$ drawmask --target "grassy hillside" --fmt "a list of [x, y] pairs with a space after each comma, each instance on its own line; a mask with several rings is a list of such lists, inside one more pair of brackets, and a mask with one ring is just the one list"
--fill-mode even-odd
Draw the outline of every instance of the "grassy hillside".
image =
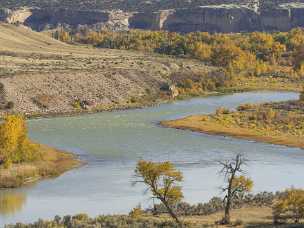
[[[263, 89], [286, 90], [300, 90], [302, 80], [290, 77], [263, 77], [249, 76], [244, 63], [245, 70], [240, 77], [231, 77], [223, 71], [220, 64], [211, 66], [209, 61], [197, 60], [183, 56], [173, 56], [158, 53], [144, 52], [140, 49], [136, 50], [119, 50], [99, 48], [95, 48], [91, 45], [83, 44], [67, 44], [53, 39], [47, 34], [35, 32], [25, 27], [5, 24], [0, 24], [0, 115], [6, 113], [14, 111], [24, 113], [28, 115], [65, 114], [120, 109], [143, 106], [158, 103], [172, 98], [173, 94], [182, 97], [204, 95], [226, 91], [258, 90]], [[243, 56], [244, 51], [235, 48]], [[174, 92], [169, 86], [175, 84]], [[221, 46], [214, 50], [222, 50]], [[225, 59], [231, 59], [228, 55]]]
[[[181, 72], [187, 70], [205, 72], [212, 70], [199, 61], [172, 58], [159, 55], [148, 54], [132, 51], [101, 49], [95, 49], [89, 46], [71, 45], [57, 41], [44, 34], [38, 33], [24, 27], [4, 24], [0, 24], [0, 80], [1, 86], [0, 103], [10, 102], [14, 103], [14, 111], [29, 113], [64, 113], [112, 109], [136, 106], [155, 102], [162, 95], [160, 89], [164, 83], [168, 83], [170, 75], [174, 72]], [[9, 111], [3, 109], [1, 113]]]

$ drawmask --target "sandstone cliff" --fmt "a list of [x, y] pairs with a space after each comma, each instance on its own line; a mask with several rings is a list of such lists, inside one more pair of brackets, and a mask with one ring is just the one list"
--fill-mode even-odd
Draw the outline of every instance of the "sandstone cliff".
[[166, 30], [176, 32], [191, 32], [196, 31], [219, 32], [223, 32], [227, 33], [232, 32], [271, 31], [286, 31], [296, 27], [300, 27], [304, 26], [304, 3], [276, 3], [284, 0], [270, 1], [272, 4], [267, 1], [252, 0], [243, 1], [244, 4], [227, 4], [192, 6], [167, 10], [127, 12], [120, 10], [99, 10], [59, 8], [24, 8], [16, 10], [12, 10], [4, 9], [0, 10], [0, 20], [12, 23], [20, 22], [38, 31], [54, 28], [58, 26], [64, 26], [74, 28], [83, 25], [98, 29], [122, 30], [135, 29]]

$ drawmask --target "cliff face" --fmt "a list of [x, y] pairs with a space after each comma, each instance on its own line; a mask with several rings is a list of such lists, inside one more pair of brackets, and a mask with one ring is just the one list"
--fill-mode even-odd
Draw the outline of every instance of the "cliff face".
[[223, 33], [236, 32], [269, 31], [287, 31], [293, 28], [304, 26], [304, 3], [286, 3], [271, 5], [260, 4], [259, 0], [255, 0], [248, 4], [241, 5], [233, 4], [212, 5], [192, 7], [168, 10], [136, 12], [124, 12], [120, 10], [112, 11], [90, 10], [79, 10], [51, 8], [43, 9], [36, 8], [30, 9], [10, 10], [0, 9], [0, 20], [11, 23], [20, 22], [38, 31], [63, 25], [74, 28], [80, 25], [86, 25], [92, 28], [104, 28], [114, 30], [143, 29], [156, 30], [166, 30], [174, 32], [192, 32], [196, 31], [217, 32], [225, 32]]
[[49, 28], [55, 27], [59, 25], [68, 25], [72, 27], [76, 27], [79, 25], [94, 25], [94, 24], [107, 22], [109, 19], [109, 13], [100, 11], [88, 11], [82, 10], [76, 11], [65, 9], [56, 9], [52, 10], [44, 9], [32, 9], [32, 15], [25, 20], [24, 24], [34, 29], [39, 31], [44, 29]]
[[129, 24], [130, 28], [142, 29], [146, 29], [157, 30], [165, 29], [165, 24], [169, 18], [170, 16], [174, 14], [174, 11], [170, 10], [160, 10], [162, 11], [154, 12], [144, 12], [136, 13], [131, 17], [129, 19]]
[[[287, 31], [296, 27], [304, 27], [304, 3], [291, 3], [287, 4], [280, 4], [274, 7], [270, 8], [269, 7], [257, 9], [255, 4], [251, 8], [247, 5], [239, 5], [229, 4], [213, 6], [204, 6], [192, 8], [177, 9], [164, 15], [164, 10], [156, 13], [143, 13], [135, 14], [130, 25], [131, 28], [149, 29], [161, 29], [176, 32], [182, 32], [184, 33], [197, 31], [216, 32], [221, 32], [225, 33], [236, 32], [269, 31]], [[162, 19], [160, 24], [160, 18]]]
[[174, 14], [170, 15], [164, 23], [163, 29], [171, 31], [184, 32], [200, 31], [213, 32], [232, 32], [251, 31], [259, 29], [260, 23], [258, 19], [258, 15], [252, 10], [246, 7], [239, 7], [227, 5], [220, 6], [209, 6], [201, 7], [193, 9], [185, 9], [177, 10]]
[[287, 31], [293, 28], [298, 27], [303, 27], [304, 25], [304, 4], [283, 4], [278, 7], [274, 9], [269, 9], [261, 11], [260, 19], [261, 23], [261, 26], [260, 30], [269, 31]]

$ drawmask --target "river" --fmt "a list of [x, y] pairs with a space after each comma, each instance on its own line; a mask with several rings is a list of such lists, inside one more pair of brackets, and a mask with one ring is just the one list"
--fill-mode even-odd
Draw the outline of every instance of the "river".
[[229, 95], [198, 98], [170, 103], [148, 108], [122, 111], [108, 112], [79, 116], [35, 119], [28, 121], [31, 138], [38, 142], [76, 153], [84, 160], [88, 162], [85, 166], [68, 172], [58, 178], [45, 180], [33, 185], [14, 190], [0, 190], [0, 227], [10, 223], [35, 221], [39, 218], [48, 219], [52, 218], [56, 215], [74, 214], [83, 212], [93, 216], [100, 214], [127, 213], [140, 203], [144, 206], [152, 205], [148, 194], [144, 194], [145, 187], [141, 185], [132, 186], [133, 174], [136, 163], [140, 158], [158, 161], [170, 160], [184, 173], [183, 189], [186, 201], [192, 203], [205, 202], [213, 196], [219, 196], [220, 192], [219, 188], [224, 181], [218, 174], [219, 168], [218, 161], [229, 158], [240, 152], [244, 153], [249, 162], [246, 168], [248, 174], [254, 181], [254, 192], [265, 191], [275, 191], [290, 187], [304, 187], [303, 177], [304, 169], [304, 151], [300, 149], [220, 136], [214, 136], [187, 131], [163, 128], [156, 124], [161, 120], [174, 119], [192, 114], [205, 113], [211, 113], [221, 106], [233, 108], [243, 103], [255, 103], [297, 99], [299, 94], [291, 92], [248, 92]]

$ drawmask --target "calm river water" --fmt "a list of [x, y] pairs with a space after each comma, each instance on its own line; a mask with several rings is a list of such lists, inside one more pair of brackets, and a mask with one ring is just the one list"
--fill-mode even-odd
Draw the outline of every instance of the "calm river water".
[[36, 141], [77, 153], [80, 157], [89, 163], [85, 166], [68, 172], [58, 178], [42, 181], [34, 185], [15, 190], [0, 190], [0, 227], [8, 223], [35, 221], [39, 218], [48, 219], [58, 215], [74, 214], [83, 212], [93, 216], [100, 214], [127, 213], [134, 207], [140, 203], [144, 206], [150, 205], [149, 195], [145, 195], [143, 186], [132, 186], [133, 173], [136, 161], [142, 158], [158, 161], [171, 160], [184, 173], [183, 189], [186, 201], [192, 203], [204, 202], [213, 196], [220, 195], [219, 188], [223, 180], [218, 175], [219, 167], [217, 160], [233, 157], [236, 153], [243, 152], [249, 160], [247, 173], [255, 182], [254, 191], [274, 191], [293, 186], [298, 187], [304, 187], [303, 177], [304, 169], [304, 151], [300, 149], [236, 139], [228, 137], [214, 136], [187, 131], [163, 128], [157, 125], [158, 121], [166, 119], [172, 119], [192, 114], [213, 112], [216, 108], [222, 106], [233, 108], [242, 103], [255, 102], [278, 101], [298, 98], [298, 94], [290, 92], [249, 92], [230, 95], [199, 98], [171, 103], [149, 108], [123, 111], [101, 113], [82, 116], [29, 120], [30, 135]]

